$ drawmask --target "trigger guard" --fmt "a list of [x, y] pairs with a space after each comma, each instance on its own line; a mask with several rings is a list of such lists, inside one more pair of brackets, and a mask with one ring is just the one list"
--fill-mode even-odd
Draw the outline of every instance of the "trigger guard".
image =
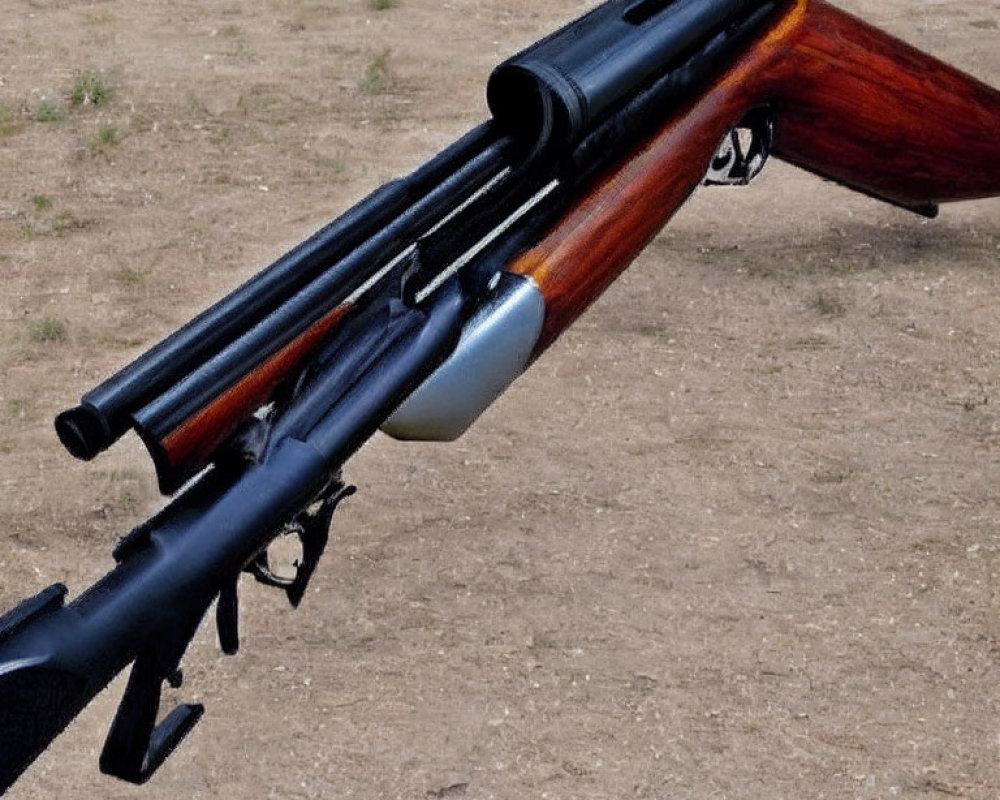
[[304, 531], [301, 525], [297, 523], [290, 523], [282, 528], [254, 557], [245, 568], [258, 582], [271, 587], [282, 589], [287, 589], [295, 583], [302, 565], [298, 559], [294, 562], [295, 576], [288, 578], [279, 577], [272, 571], [268, 557], [268, 552], [271, 545], [283, 537], [293, 535], [297, 536], [301, 548], [305, 549]]

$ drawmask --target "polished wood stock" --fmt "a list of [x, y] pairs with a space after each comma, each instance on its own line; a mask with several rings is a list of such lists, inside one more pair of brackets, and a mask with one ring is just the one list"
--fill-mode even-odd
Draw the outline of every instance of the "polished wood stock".
[[[350, 309], [350, 305], [341, 305], [332, 310], [231, 387], [210, 404], [201, 409], [160, 440], [147, 443], [157, 462], [161, 482], [175, 482], [184, 480], [205, 465], [217, 448], [238, 426], [259, 408], [268, 402], [279, 385], [290, 377], [317, 348], [336, 325]], [[169, 491], [178, 487], [164, 485], [162, 489]]]
[[[811, 171], [882, 199], [928, 214], [936, 203], [1000, 194], [1000, 92], [819, 0], [792, 0], [768, 31], [700, 96], [669, 116], [663, 127], [612, 170], [556, 224], [543, 240], [509, 266], [509, 271], [530, 276], [538, 283], [548, 305], [543, 332], [534, 355], [541, 353], [627, 267], [697, 187], [724, 136], [753, 108], [769, 107], [778, 125], [773, 154]], [[159, 442], [148, 442], [165, 475], [186, 475], [203, 465], [238, 424], [269, 399], [276, 388], [322, 340], [348, 309], [340, 306]]]
[[1000, 94], [997, 90], [824, 2], [809, 3], [796, 27], [788, 56], [776, 81], [773, 99], [779, 122], [775, 155], [824, 176], [900, 205], [918, 208], [930, 204], [1000, 195]]
[[652, 137], [602, 179], [588, 195], [576, 203], [540, 243], [510, 264], [509, 271], [533, 277], [548, 303], [544, 331], [535, 353], [537, 357], [628, 266], [701, 182], [722, 138], [752, 109], [766, 105], [775, 112], [777, 128], [775, 155], [863, 192], [927, 214], [937, 202], [1000, 195], [1000, 92], [823, 2], [796, 0], [758, 41], [714, 85], [676, 114]]

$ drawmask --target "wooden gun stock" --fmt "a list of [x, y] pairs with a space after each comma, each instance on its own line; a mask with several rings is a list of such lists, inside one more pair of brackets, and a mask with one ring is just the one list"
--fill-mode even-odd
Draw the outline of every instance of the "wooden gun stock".
[[[705, 91], [670, 116], [666, 123], [579, 199], [539, 243], [512, 263], [508, 271], [534, 278], [546, 301], [544, 329], [533, 355], [538, 356], [634, 259], [702, 181], [723, 137], [754, 109], [766, 109], [774, 122], [773, 155], [847, 186], [925, 215], [934, 214], [937, 203], [1000, 194], [1000, 92], [819, 0], [794, 0], [746, 52]], [[162, 489], [168, 492], [206, 463], [221, 443], [293, 373], [336, 324], [346, 309], [341, 306], [328, 314], [221, 395], [163, 436], [140, 430], [157, 463]]]
[[774, 153], [781, 158], [830, 179], [913, 210], [928, 211], [931, 204], [1000, 195], [1000, 91], [821, 1], [805, 4], [790, 44], [790, 51], [775, 82], [771, 97], [780, 121]]
[[766, 107], [772, 111], [776, 128], [774, 155], [818, 174], [919, 213], [931, 214], [941, 202], [1000, 195], [1000, 92], [821, 1], [797, 0], [729, 71], [608, 174], [553, 227], [542, 241], [511, 264], [508, 270], [534, 278], [546, 299], [547, 311], [543, 334], [534, 353], [535, 358], [626, 268], [700, 184], [722, 140], [752, 109]]

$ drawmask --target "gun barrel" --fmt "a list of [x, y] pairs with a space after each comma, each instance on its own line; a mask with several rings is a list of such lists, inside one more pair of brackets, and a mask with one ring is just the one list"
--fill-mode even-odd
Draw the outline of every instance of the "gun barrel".
[[[68, 451], [78, 458], [89, 460], [118, 440], [132, 425], [131, 415], [185, 377], [195, 368], [270, 314], [323, 273], [399, 217], [465, 165], [496, 142], [499, 134], [490, 122], [478, 126], [407, 177], [386, 184], [135, 360], [82, 397], [80, 404], [58, 415], [55, 431]], [[356, 287], [378, 268], [378, 263], [353, 264], [363, 272], [352, 283]], [[439, 210], [445, 213], [461, 200], [456, 198]]]
[[[487, 96], [495, 119], [475, 129], [408, 177], [386, 185], [93, 390], [55, 420], [60, 439], [74, 455], [89, 460], [134, 426], [151, 452], [164, 493], [202, 471], [166, 508], [119, 542], [114, 569], [68, 605], [62, 585], [53, 586], [0, 618], [0, 794], [97, 693], [131, 663], [131, 678], [101, 756], [101, 770], [139, 783], [147, 779], [197, 721], [202, 707], [184, 704], [156, 725], [162, 682], [180, 685], [179, 661], [214, 601], [223, 651], [238, 650], [237, 587], [241, 571], [282, 589], [296, 605], [327, 541], [327, 527], [337, 501], [350, 492], [339, 481], [340, 466], [380, 427], [398, 438], [454, 439], [617, 278], [706, 177], [712, 182], [746, 183], [771, 153], [903, 207], [928, 213], [935, 202], [1000, 193], [1000, 93], [816, 0], [613, 0], [501, 65], [490, 78]], [[293, 580], [271, 575], [264, 551], [277, 534], [298, 532], [304, 555]]]
[[770, 0], [640, 0], [636, 2], [608, 2], [504, 62], [492, 72], [487, 87], [487, 99], [493, 116], [501, 126], [532, 139], [551, 138], [556, 145], [575, 145], [592, 127], [641, 89], [666, 74], [684, 66], [690, 55], [719, 33], [730, 30], [762, 8], [771, 5]]
[[[273, 443], [249, 468], [213, 469], [120, 543], [115, 553], [119, 565], [69, 605], [63, 605], [64, 587], [54, 587], [0, 619], [0, 789], [4, 790], [99, 691], [133, 660], [133, 674], [101, 759], [102, 770], [136, 782], [144, 782], [197, 720], [201, 707], [182, 706], [154, 728], [162, 681], [176, 683], [182, 655], [214, 599], [226, 590], [233, 599], [239, 574], [281, 530], [328, 487], [341, 465], [374, 431], [391, 410], [441, 363], [459, 338], [466, 302], [456, 279], [452, 279], [420, 308], [393, 306], [378, 311], [343, 333], [344, 344], [365, 343], [372, 356], [357, 359], [358, 367], [345, 377], [342, 362], [337, 359], [316, 374], [274, 430]], [[220, 640], [234, 653], [235, 617], [226, 631], [220, 621]], [[220, 601], [220, 619], [236, 612]]]
[[[170, 493], [205, 465], [212, 452], [200, 447], [202, 458], [190, 458], [187, 453], [166, 444], [175, 432], [183, 428], [245, 376], [252, 373], [279, 351], [325, 318], [339, 306], [349, 300], [351, 295], [375, 270], [385, 265], [409, 247], [417, 236], [444, 218], [452, 208], [469, 197], [488, 179], [502, 169], [506, 156], [507, 141], [501, 140], [489, 145], [428, 192], [388, 225], [319, 276], [265, 317], [147, 404], [133, 412], [132, 419], [153, 457], [162, 492]], [[213, 438], [219, 439], [229, 433], [244, 417], [238, 415], [225, 419], [214, 418]], [[309, 355], [309, 349], [298, 353], [300, 361]], [[317, 336], [314, 346], [323, 339]]]

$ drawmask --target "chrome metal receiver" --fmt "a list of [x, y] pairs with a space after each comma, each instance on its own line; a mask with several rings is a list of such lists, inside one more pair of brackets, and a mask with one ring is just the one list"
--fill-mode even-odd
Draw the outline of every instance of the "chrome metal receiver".
[[405, 400], [381, 427], [382, 431], [395, 438], [407, 440], [448, 441], [458, 438], [481, 414], [525, 369], [541, 332], [545, 314], [544, 300], [536, 283], [528, 277], [502, 272], [497, 275], [489, 298], [465, 325], [460, 341], [452, 355], [420, 386]]

